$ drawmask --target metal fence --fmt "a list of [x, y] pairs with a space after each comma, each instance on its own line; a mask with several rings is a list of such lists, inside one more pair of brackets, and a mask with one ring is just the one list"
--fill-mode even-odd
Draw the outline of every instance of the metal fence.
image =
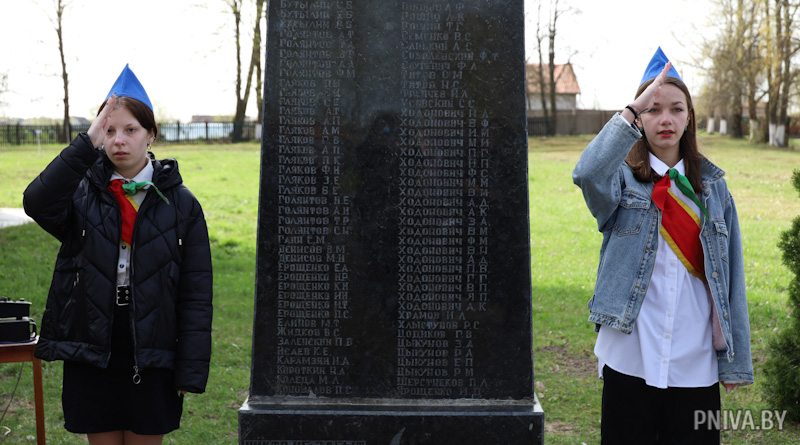
[[[566, 110], [557, 112], [555, 135], [570, 135], [595, 134], [599, 132], [608, 120], [612, 117], [616, 110]], [[534, 115], [528, 114], [528, 134], [531, 136], [543, 136], [547, 135], [548, 120], [540, 115]]]
[[[218, 143], [231, 142], [234, 128], [233, 122], [207, 122], [195, 123], [166, 122], [158, 124], [159, 130], [158, 141], [166, 143]], [[0, 146], [31, 144], [54, 144], [61, 143], [65, 140], [63, 126], [57, 125], [6, 124], [8, 125], [0, 125]], [[242, 129], [242, 139], [248, 141], [260, 141], [261, 133], [261, 125], [254, 122], [244, 122]], [[89, 125], [75, 125], [68, 140], [72, 140], [78, 133], [88, 130]]]
[[529, 136], [546, 136], [548, 133], [549, 119], [542, 117], [528, 117], [527, 121], [528, 123], [527, 132]]

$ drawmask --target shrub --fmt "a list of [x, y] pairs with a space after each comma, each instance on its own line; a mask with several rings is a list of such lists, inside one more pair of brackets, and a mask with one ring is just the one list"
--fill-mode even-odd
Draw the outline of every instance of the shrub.
[[[800, 215], [793, 220], [791, 228], [781, 234], [781, 238], [778, 245], [783, 253], [783, 262], [790, 270], [795, 275], [788, 287], [791, 320], [788, 326], [782, 329], [769, 343], [767, 351], [767, 359], [764, 366], [764, 390], [766, 397], [772, 404], [771, 408], [785, 410], [789, 419], [800, 421]], [[793, 176], [793, 185], [800, 193], [800, 170], [795, 170]]]

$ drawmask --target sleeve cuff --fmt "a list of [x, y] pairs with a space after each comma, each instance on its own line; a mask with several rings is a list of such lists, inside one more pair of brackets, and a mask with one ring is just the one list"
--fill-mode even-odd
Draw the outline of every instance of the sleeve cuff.
[[638, 127], [634, 123], [630, 123], [623, 117], [622, 117], [620, 112], [616, 112], [612, 119], [616, 120], [617, 125], [627, 127], [631, 129], [637, 136], [637, 138], [641, 138], [642, 136], [641, 132], [640, 132]]

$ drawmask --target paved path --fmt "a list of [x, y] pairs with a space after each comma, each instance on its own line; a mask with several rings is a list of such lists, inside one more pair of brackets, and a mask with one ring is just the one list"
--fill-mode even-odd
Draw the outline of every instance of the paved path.
[[24, 224], [29, 223], [34, 221], [25, 214], [24, 210], [20, 208], [0, 208], [0, 229], [6, 227]]

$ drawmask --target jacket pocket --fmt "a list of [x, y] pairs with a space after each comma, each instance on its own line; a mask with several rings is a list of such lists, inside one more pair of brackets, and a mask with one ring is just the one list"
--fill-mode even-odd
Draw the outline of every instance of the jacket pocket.
[[74, 278], [69, 288], [65, 290], [63, 303], [58, 314], [58, 324], [60, 332], [64, 338], [71, 338], [75, 335], [73, 331], [78, 314], [76, 310], [77, 300], [83, 286], [81, 282], [81, 275], [79, 270], [74, 272]]
[[714, 237], [717, 243], [719, 255], [722, 261], [724, 261], [727, 265], [728, 261], [728, 250], [729, 242], [728, 238], [729, 234], [728, 231], [727, 226], [724, 220], [713, 220]]
[[616, 236], [626, 236], [638, 234], [641, 230], [642, 226], [651, 203], [650, 197], [641, 195], [628, 189], [623, 191], [619, 205], [616, 211], [617, 214], [613, 231]]

